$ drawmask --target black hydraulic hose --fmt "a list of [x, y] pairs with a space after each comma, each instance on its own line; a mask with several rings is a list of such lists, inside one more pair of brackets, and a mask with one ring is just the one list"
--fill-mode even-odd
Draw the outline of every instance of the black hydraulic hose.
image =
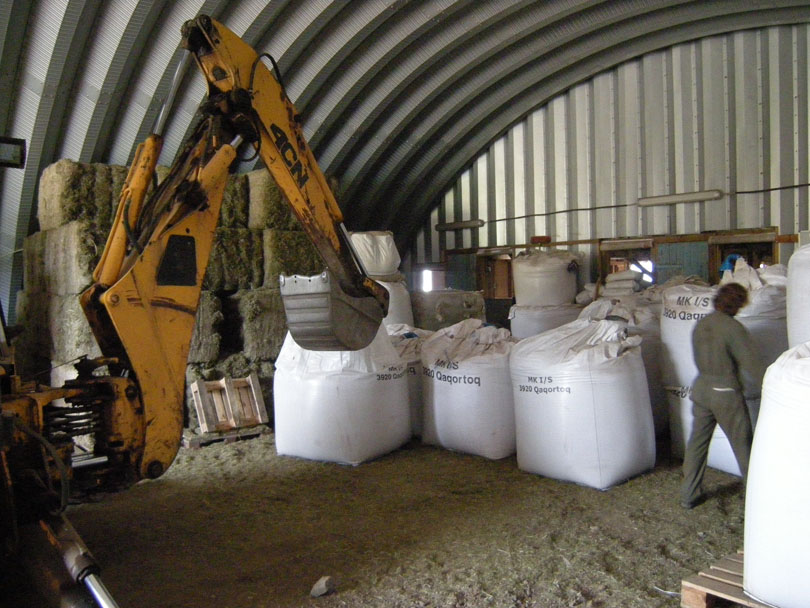
[[70, 493], [67, 469], [61, 457], [54, 446], [43, 436], [32, 429], [24, 423], [15, 415], [12, 419], [13, 423], [19, 430], [28, 435], [40, 443], [45, 448], [55, 461], [60, 477], [61, 494], [60, 497], [60, 508], [54, 515], [61, 514], [67, 507]]

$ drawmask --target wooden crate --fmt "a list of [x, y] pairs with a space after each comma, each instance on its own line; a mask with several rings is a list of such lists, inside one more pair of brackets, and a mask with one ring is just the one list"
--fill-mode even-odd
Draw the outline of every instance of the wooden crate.
[[681, 608], [718, 608], [722, 606], [743, 606], [749, 608], [768, 608], [767, 605], [752, 599], [743, 592], [743, 551], [729, 555], [709, 567], [710, 568], [682, 581], [681, 590]]
[[198, 380], [190, 386], [202, 432], [207, 433], [228, 431], [268, 423], [268, 418], [262, 393], [256, 373], [244, 378], [225, 378], [215, 381]]

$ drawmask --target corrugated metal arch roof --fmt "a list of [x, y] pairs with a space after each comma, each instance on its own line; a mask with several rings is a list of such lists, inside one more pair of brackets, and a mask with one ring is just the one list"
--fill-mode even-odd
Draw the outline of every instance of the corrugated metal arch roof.
[[[522, 117], [576, 83], [644, 53], [694, 39], [745, 29], [810, 21], [810, 7], [805, 0], [589, 0], [176, 0], [7, 0], [0, 4], [0, 74], [4, 94], [0, 96], [0, 134], [29, 140], [28, 164], [24, 170], [0, 169], [0, 295], [5, 305], [21, 280], [20, 246], [34, 224], [38, 178], [44, 167], [64, 156], [83, 161], [125, 164], [152, 127], [183, 51], [179, 47], [179, 25], [201, 12], [223, 21], [259, 51], [273, 54], [284, 73], [287, 89], [304, 118], [305, 132], [324, 171], [340, 181], [339, 197], [349, 229], [391, 229], [404, 248], [455, 177], [491, 142]], [[204, 92], [202, 78], [189, 69], [170, 114], [162, 163], [169, 164], [189, 129]]]

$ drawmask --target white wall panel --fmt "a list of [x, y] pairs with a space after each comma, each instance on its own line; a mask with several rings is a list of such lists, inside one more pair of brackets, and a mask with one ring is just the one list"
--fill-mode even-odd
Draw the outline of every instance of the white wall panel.
[[[555, 242], [659, 234], [685, 234], [708, 230], [777, 226], [782, 235], [808, 229], [808, 198], [810, 130], [808, 55], [810, 25], [744, 31], [705, 39], [651, 53], [586, 81], [542, 105], [485, 150], [451, 189], [461, 194], [442, 204], [455, 205], [454, 214], [464, 219], [482, 219], [488, 223], [477, 232], [477, 247], [526, 244], [533, 235], [550, 235]], [[722, 200], [641, 209], [635, 204], [639, 197], [717, 188], [725, 192]], [[571, 247], [593, 255], [595, 245], [586, 243]], [[426, 242], [439, 242], [435, 233], [422, 235]], [[580, 207], [600, 208], [590, 213], [574, 210]], [[793, 250], [789, 244], [781, 249], [782, 257]], [[438, 262], [438, 255], [421, 261]]]

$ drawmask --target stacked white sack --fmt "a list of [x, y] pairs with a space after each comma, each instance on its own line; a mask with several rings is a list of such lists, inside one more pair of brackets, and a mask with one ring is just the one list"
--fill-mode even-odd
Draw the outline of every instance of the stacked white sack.
[[407, 366], [410, 411], [411, 431], [414, 436], [421, 437], [422, 433], [423, 409], [423, 400], [421, 352], [422, 345], [425, 339], [430, 336], [433, 332], [403, 324], [385, 326], [391, 338], [392, 344], [402, 360]]
[[793, 253], [788, 262], [787, 313], [787, 322], [789, 345], [791, 347], [810, 341], [810, 307], [807, 302], [807, 295], [810, 291], [810, 245], [805, 245]]
[[484, 325], [479, 319], [469, 319], [438, 331], [423, 342], [422, 349], [424, 418], [422, 439], [425, 443], [495, 459], [507, 457], [515, 452], [515, 420], [509, 369], [509, 356], [514, 342], [507, 330]]
[[642, 273], [637, 271], [629, 270], [608, 274], [605, 279], [605, 286], [600, 290], [599, 297], [617, 297], [631, 295], [641, 290], [641, 283]]
[[810, 343], [805, 343], [785, 352], [767, 371], [763, 384], [761, 412], [753, 443], [747, 482], [745, 513], [743, 586], [746, 593], [760, 601], [783, 608], [804, 608], [810, 605], [810, 579], [807, 575], [807, 567], [810, 562], [810, 520], [807, 516], [807, 506], [810, 501], [810, 443], [806, 440], [810, 432], [810, 410], [806, 397], [810, 390]]
[[627, 321], [629, 335], [637, 335], [642, 338], [641, 349], [647, 380], [656, 437], [660, 437], [668, 430], [668, 415], [667, 398], [661, 376], [661, 349], [660, 316], [659, 307], [649, 304], [642, 305], [637, 301], [635, 306], [626, 306], [608, 299], [600, 299], [585, 307], [579, 315], [579, 319], [602, 320], [612, 316]]
[[517, 460], [520, 469], [550, 477], [575, 482], [599, 489], [605, 489], [653, 467], [655, 463], [655, 443], [653, 422], [640, 348], [641, 337], [626, 335], [626, 324], [619, 322], [578, 320], [557, 329], [521, 341], [513, 348], [510, 362], [517, 432]]
[[597, 285], [594, 283], [586, 283], [581, 291], [575, 296], [575, 303], [583, 306], [588, 304], [595, 300], [597, 296], [596, 295]]
[[576, 319], [582, 310], [581, 306], [574, 304], [566, 304], [555, 306], [519, 306], [515, 305], [511, 307], [508, 315], [512, 335], [518, 339], [530, 337], [558, 327]]
[[399, 267], [401, 262], [392, 231], [369, 231], [367, 232], [355, 232], [350, 235], [352, 246], [368, 276], [377, 281], [386, 288], [390, 296], [388, 313], [383, 320], [384, 325], [399, 324], [414, 325], [414, 320], [411, 300], [404, 277], [399, 273]]
[[516, 305], [521, 306], [552, 306], [572, 303], [576, 295], [577, 272], [580, 256], [573, 252], [561, 250], [551, 250], [549, 251], [535, 251], [531, 253], [522, 253], [513, 259], [512, 266]]
[[311, 351], [300, 348], [288, 333], [276, 363], [274, 379], [274, 400], [276, 447], [279, 454], [318, 460], [356, 464], [390, 452], [405, 443], [410, 437], [408, 386], [405, 366], [395, 350], [383, 326], [368, 347], [357, 351]]

